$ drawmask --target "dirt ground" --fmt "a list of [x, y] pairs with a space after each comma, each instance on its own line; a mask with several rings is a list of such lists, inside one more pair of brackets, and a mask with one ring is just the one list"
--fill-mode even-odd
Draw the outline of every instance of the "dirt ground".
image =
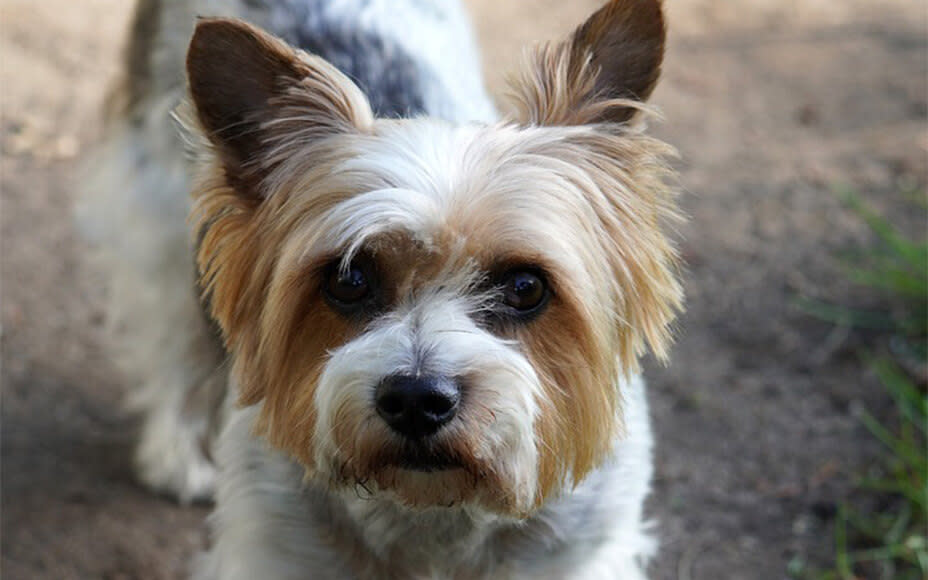
[[[679, 148], [683, 203], [692, 220], [679, 232], [687, 264], [688, 307], [669, 368], [648, 364], [657, 441], [657, 475], [649, 512], [656, 519], [663, 546], [653, 568], [655, 579], [785, 579], [789, 561], [828, 562], [835, 506], [848, 496], [849, 481], [867, 468], [877, 450], [854, 414], [863, 406], [879, 410], [882, 403], [874, 379], [862, 370], [852, 348], [862, 339], [807, 318], [793, 306], [797, 294], [866, 300], [845, 284], [830, 255], [868, 236], [829, 191], [836, 185], [851, 185], [879, 208], [888, 208], [900, 182], [928, 183], [928, 39], [928, 8], [919, 0], [668, 0], [670, 40], [663, 82], [653, 98], [667, 118], [655, 131]], [[4, 579], [173, 578], [183, 575], [189, 555], [204, 543], [205, 507], [184, 508], [145, 492], [133, 482], [129, 464], [135, 422], [119, 409], [120, 380], [102, 347], [106, 278], [93, 268], [71, 222], [78, 163], [97, 135], [102, 94], [115, 69], [131, 3], [126, 0], [0, 0], [0, 78], [2, 349], [2, 569]], [[495, 89], [525, 43], [565, 33], [599, 1], [470, 1], [486, 57], [488, 82]]]

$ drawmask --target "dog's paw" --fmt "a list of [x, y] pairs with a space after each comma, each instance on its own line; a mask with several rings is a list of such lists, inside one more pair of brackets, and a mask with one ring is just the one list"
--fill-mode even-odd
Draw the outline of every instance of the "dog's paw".
[[155, 492], [173, 497], [183, 504], [212, 500], [215, 489], [217, 469], [209, 457], [204, 429], [196, 425], [186, 424], [178, 417], [165, 413], [155, 413], [147, 418], [135, 456], [136, 475], [144, 485]]

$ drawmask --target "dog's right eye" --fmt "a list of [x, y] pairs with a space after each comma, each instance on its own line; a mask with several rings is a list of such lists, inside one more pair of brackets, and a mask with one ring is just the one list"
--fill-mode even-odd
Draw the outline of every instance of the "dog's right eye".
[[504, 273], [499, 279], [500, 301], [502, 305], [502, 313], [511, 319], [529, 320], [540, 313], [546, 306], [552, 294], [542, 270], [531, 266], [512, 268]]
[[333, 304], [341, 308], [352, 309], [367, 301], [371, 296], [373, 289], [374, 276], [370, 265], [362, 261], [354, 261], [346, 268], [340, 267], [340, 262], [335, 261], [328, 269], [324, 286], [325, 294]]
[[526, 270], [515, 270], [508, 273], [505, 278], [503, 288], [503, 300], [507, 305], [520, 312], [526, 312], [534, 310], [542, 303], [546, 296], [546, 288], [542, 279], [537, 273]]

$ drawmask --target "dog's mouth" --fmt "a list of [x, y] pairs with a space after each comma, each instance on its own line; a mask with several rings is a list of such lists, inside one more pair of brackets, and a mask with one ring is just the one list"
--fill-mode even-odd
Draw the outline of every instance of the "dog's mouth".
[[421, 508], [454, 507], [468, 503], [497, 513], [522, 516], [531, 502], [531, 495], [522, 496], [526, 488], [519, 487], [520, 481], [506, 477], [507, 472], [500, 473], [495, 462], [503, 459], [495, 456], [487, 459], [475, 455], [467, 440], [439, 436], [417, 440], [382, 439], [358, 456], [346, 458], [333, 466], [332, 484], [366, 497], [381, 493], [386, 497], [410, 507]]
[[451, 453], [440, 449], [434, 449], [418, 444], [406, 446], [392, 458], [389, 464], [395, 467], [406, 470], [426, 473], [433, 472], [446, 471], [463, 467], [462, 462]]

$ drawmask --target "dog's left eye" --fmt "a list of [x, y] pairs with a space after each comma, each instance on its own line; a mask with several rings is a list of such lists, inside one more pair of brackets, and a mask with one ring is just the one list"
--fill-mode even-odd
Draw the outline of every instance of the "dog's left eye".
[[371, 268], [366, 263], [354, 261], [346, 269], [340, 268], [337, 263], [330, 266], [325, 283], [324, 289], [328, 297], [336, 304], [343, 307], [351, 307], [366, 301], [372, 293], [373, 275]]
[[502, 298], [505, 304], [522, 314], [533, 313], [544, 305], [548, 296], [548, 290], [545, 280], [541, 274], [532, 270], [524, 269], [515, 269], [506, 273], [502, 280]]

